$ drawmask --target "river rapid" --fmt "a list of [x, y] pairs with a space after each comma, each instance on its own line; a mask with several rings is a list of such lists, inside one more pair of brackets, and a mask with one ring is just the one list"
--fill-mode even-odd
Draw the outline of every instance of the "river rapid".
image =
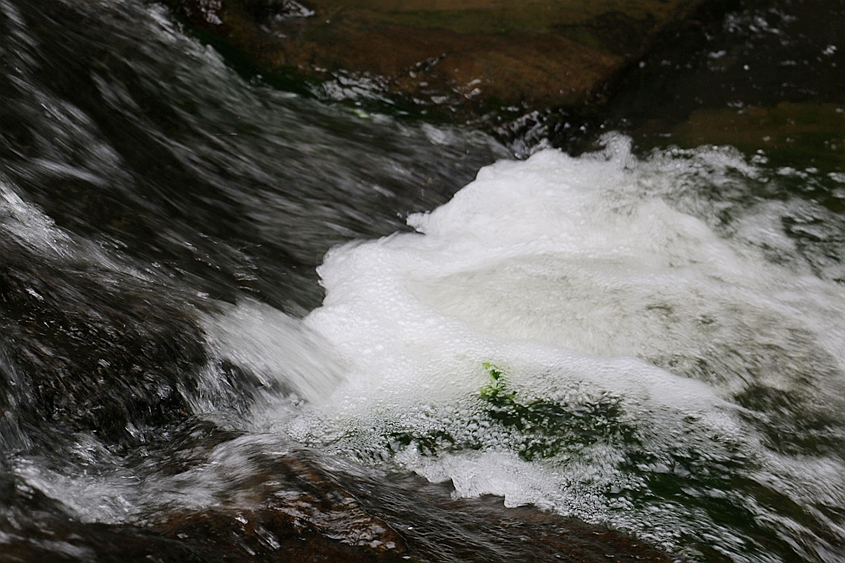
[[[0, 0], [0, 561], [209, 560], [179, 544], [200, 528], [215, 542], [214, 527], [191, 526], [192, 518], [216, 511], [244, 524], [273, 498], [279, 511], [338, 543], [390, 551], [406, 542], [398, 558], [440, 561], [497, 560], [555, 560], [553, 552], [520, 547], [517, 535], [480, 540], [450, 514], [494, 494], [515, 514], [524, 506], [620, 533], [684, 561], [845, 561], [845, 266], [845, 172], [743, 154], [729, 145], [635, 151], [630, 137], [613, 131], [598, 138], [595, 149], [573, 157], [542, 142], [505, 144], [484, 132], [371, 111], [324, 97], [287, 92], [235, 72], [214, 49], [187, 35], [162, 5], [134, 0]], [[286, 560], [280, 538], [257, 526], [226, 541], [248, 555], [250, 533], [267, 550], [255, 560]]]

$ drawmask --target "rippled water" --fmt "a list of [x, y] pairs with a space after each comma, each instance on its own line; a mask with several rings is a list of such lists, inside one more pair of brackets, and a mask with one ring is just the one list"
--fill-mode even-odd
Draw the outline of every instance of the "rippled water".
[[[845, 545], [845, 223], [828, 202], [845, 197], [843, 171], [769, 165], [762, 155], [750, 159], [731, 147], [667, 148], [636, 156], [624, 134], [605, 134], [601, 150], [574, 158], [550, 148], [521, 161], [492, 137], [470, 129], [427, 124], [277, 90], [235, 74], [213, 50], [186, 36], [162, 7], [144, 2], [0, 1], [0, 324], [0, 543], [10, 560], [110, 560], [123, 552], [169, 560], [214, 560], [191, 540], [257, 557], [304, 557], [278, 530], [287, 526], [328, 539], [322, 550], [365, 545], [397, 557], [436, 561], [553, 559], [563, 533], [542, 523], [523, 531], [536, 513], [495, 511], [470, 499], [497, 494], [508, 507], [531, 505], [591, 525], [608, 526], [677, 557], [699, 561], [842, 561]], [[518, 537], [532, 537], [537, 549], [521, 547]], [[616, 556], [639, 553], [627, 543]], [[824, 193], [823, 206], [805, 194]]]

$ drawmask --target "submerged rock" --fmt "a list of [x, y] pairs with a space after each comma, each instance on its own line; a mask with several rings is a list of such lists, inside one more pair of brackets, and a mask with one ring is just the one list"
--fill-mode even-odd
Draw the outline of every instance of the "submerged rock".
[[703, 0], [634, 0], [623, 3], [536, 0], [516, 3], [496, 0], [310, 0], [302, 4], [289, 0], [167, 0], [173, 11], [200, 31], [245, 54], [264, 72], [289, 70], [330, 82], [328, 94], [343, 98], [376, 93], [415, 106], [435, 106], [463, 120], [500, 108], [525, 109], [575, 104], [592, 96], [616, 71], [643, 54], [656, 34], [672, 23], [688, 16]]
[[687, 121], [677, 125], [672, 132], [675, 142], [683, 146], [696, 146], [702, 144], [730, 144], [748, 153], [762, 149], [771, 157], [785, 162], [796, 161], [796, 154], [804, 161], [812, 161], [826, 169], [845, 168], [845, 108], [845, 104], [829, 103], [822, 104], [782, 102], [775, 106], [742, 108], [704, 109], [692, 112]]
[[227, 451], [246, 465], [229, 465], [217, 455], [194, 473], [193, 485], [201, 487], [204, 472], [222, 470], [228, 479], [226, 487], [215, 492], [216, 506], [156, 512], [140, 522], [117, 524], [83, 522], [47, 496], [18, 479], [0, 476], [0, 491], [7, 504], [0, 512], [1, 561], [153, 561], [306, 562], [329, 561], [366, 562], [462, 562], [506, 563], [512, 561], [577, 561], [583, 563], [606, 561], [667, 563], [673, 559], [653, 548], [613, 530], [568, 519], [530, 507], [505, 508], [501, 498], [489, 496], [476, 499], [452, 499], [450, 485], [429, 483], [415, 475], [385, 475], [345, 462], [323, 458], [309, 450], [294, 448], [280, 452], [264, 451], [256, 445], [277, 443], [276, 438], [243, 438], [216, 445], [211, 451]]

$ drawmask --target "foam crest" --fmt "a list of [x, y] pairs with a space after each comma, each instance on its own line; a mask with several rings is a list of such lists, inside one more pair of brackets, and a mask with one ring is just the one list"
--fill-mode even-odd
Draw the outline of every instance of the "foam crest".
[[[475, 362], [485, 361], [490, 337], [508, 342], [528, 341], [595, 357], [638, 357], [682, 376], [703, 380], [724, 393], [734, 393], [762, 374], [734, 373], [739, 365], [724, 365], [733, 354], [737, 360], [788, 365], [788, 356], [810, 347], [821, 371], [839, 372], [843, 355], [841, 314], [830, 314], [831, 303], [845, 304], [841, 288], [800, 271], [773, 264], [751, 246], [716, 233], [705, 219], [675, 209], [662, 199], [643, 195], [653, 170], [634, 161], [617, 142], [610, 155], [573, 158], [554, 151], [539, 152], [526, 162], [503, 161], [481, 170], [477, 180], [459, 192], [448, 204], [428, 214], [411, 216], [408, 222], [424, 235], [398, 235], [370, 243], [350, 245], [330, 252], [320, 270], [327, 293], [325, 304], [305, 321], [345, 348], [347, 356], [388, 357], [403, 347], [431, 348], [430, 361], [444, 354], [432, 352], [457, 343], [453, 352], [476, 350]], [[787, 385], [794, 374], [779, 368], [767, 376]], [[762, 234], [787, 249], [783, 235], [773, 235], [767, 218]], [[677, 166], [663, 173], [680, 181], [690, 167]], [[719, 160], [707, 154], [707, 166]], [[813, 335], [826, 335], [822, 346]]]

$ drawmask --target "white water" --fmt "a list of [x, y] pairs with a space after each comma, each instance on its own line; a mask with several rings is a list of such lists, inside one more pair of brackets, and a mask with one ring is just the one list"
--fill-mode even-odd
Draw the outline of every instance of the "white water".
[[[840, 457], [783, 456], [767, 448], [760, 433], [741, 413], [765, 426], [771, 413], [746, 412], [733, 397], [762, 389], [812, 398], [813, 405], [794, 405], [799, 419], [803, 408], [816, 409], [841, 422], [845, 385], [845, 290], [830, 278], [840, 273], [835, 263], [818, 269], [782, 227], [783, 218], [797, 211], [822, 213], [805, 203], [756, 201], [746, 192], [732, 202], [719, 199], [759, 180], [760, 171], [729, 150], [715, 149], [658, 154], [642, 162], [630, 156], [627, 139], [609, 136], [605, 152], [577, 158], [546, 150], [523, 162], [503, 161], [486, 168], [447, 204], [429, 214], [411, 216], [408, 221], [418, 232], [347, 245], [329, 253], [319, 271], [328, 295], [303, 323], [326, 338], [346, 369], [346, 382], [338, 389], [326, 387], [322, 406], [297, 416], [268, 407], [255, 411], [255, 428], [292, 434], [300, 440], [368, 461], [390, 459], [435, 481], [452, 479], [458, 496], [504, 495], [508, 506], [533, 503], [559, 512], [628, 529], [677, 551], [691, 536], [739, 555], [749, 543], [697, 508], [663, 498], [634, 502], [654, 474], [678, 474], [690, 483], [685, 494], [730, 498], [730, 502], [807, 538], [814, 533], [740, 491], [718, 490], [706, 483], [713, 467], [726, 462], [745, 478], [771, 486], [804, 507], [845, 507], [845, 465]], [[565, 405], [595, 405], [608, 396], [622, 408], [617, 421], [635, 428], [636, 447], [612, 436], [587, 444], [567, 445], [546, 459], [520, 460], [520, 436], [485, 417], [478, 391], [490, 382], [484, 362], [500, 367], [525, 404], [538, 399]], [[465, 446], [396, 443], [397, 435], [430, 436], [443, 431]], [[633, 471], [622, 468], [629, 455], [648, 451], [651, 460]], [[730, 204], [733, 218], [719, 218]]]
[[[842, 257], [840, 220], [807, 202], [755, 199], [753, 191], [766, 185], [765, 173], [730, 150], [667, 151], [642, 161], [631, 156], [627, 139], [610, 136], [604, 152], [573, 158], [549, 149], [522, 162], [502, 161], [485, 169], [446, 205], [407, 221], [419, 232], [345, 245], [330, 251], [319, 271], [326, 293], [324, 304], [300, 321], [248, 300], [204, 320], [210, 353], [253, 372], [269, 390], [276, 385], [308, 401], [259, 397], [245, 426], [254, 433], [278, 433], [329, 452], [415, 471], [434, 481], [452, 480], [456, 496], [503, 495], [509, 507], [527, 503], [627, 530], [677, 553], [700, 557], [691, 542], [708, 544], [738, 561], [778, 560], [733, 525], [717, 522], [698, 500], [709, 499], [721, 510], [742, 510], [812, 559], [836, 561], [832, 538], [845, 539], [843, 524], [828, 515], [845, 505], [845, 466], [841, 454], [788, 454], [769, 447], [762, 430], [782, 416], [799, 420], [806, 412], [831, 419], [830, 433], [842, 433], [845, 396], [845, 299], [840, 262], [823, 256]], [[227, 463], [156, 481], [134, 482], [129, 476], [66, 478], [23, 463], [18, 474], [92, 521], [130, 519], [157, 506], [201, 506], [222, 485], [220, 467], [236, 466], [237, 444], [223, 443], [211, 457]], [[500, 369], [516, 403], [528, 409], [555, 406], [574, 427], [526, 430], [496, 420], [480, 391], [491, 384], [491, 370]], [[768, 389], [795, 399], [791, 411], [748, 411], [736, 397]], [[800, 506], [814, 526], [757, 497], [753, 485], [772, 490]], [[820, 250], [783, 227], [797, 217], [806, 219], [818, 239], [831, 243]], [[664, 496], [653, 484], [660, 479], [677, 480], [680, 496]], [[213, 364], [208, 371], [208, 394], [220, 385]]]

